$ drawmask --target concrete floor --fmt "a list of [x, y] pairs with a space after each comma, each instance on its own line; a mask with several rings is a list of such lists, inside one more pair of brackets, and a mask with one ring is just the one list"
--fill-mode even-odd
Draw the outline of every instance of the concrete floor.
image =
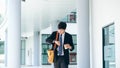
[[[21, 66], [21, 68], [55, 68], [51, 65], [44, 65], [40, 67], [38, 66]], [[69, 65], [69, 68], [77, 68], [77, 65]], [[8, 68], [3, 65], [5, 64], [0, 64], [0, 68]]]

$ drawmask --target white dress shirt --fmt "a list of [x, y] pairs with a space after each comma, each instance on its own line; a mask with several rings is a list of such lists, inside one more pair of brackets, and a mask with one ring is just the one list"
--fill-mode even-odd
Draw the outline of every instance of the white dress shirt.
[[[62, 36], [62, 52], [61, 56], [65, 55], [64, 54], [64, 51], [63, 46], [64, 48], [64, 43], [65, 33], [63, 33]], [[59, 51], [59, 48], [56, 49]], [[60, 38], [60, 33], [59, 36]], [[59, 57], [59, 54], [58, 55]]]

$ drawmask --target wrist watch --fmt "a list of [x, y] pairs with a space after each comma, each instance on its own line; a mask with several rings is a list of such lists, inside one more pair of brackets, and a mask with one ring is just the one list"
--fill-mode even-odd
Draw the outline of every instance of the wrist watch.
[[55, 41], [54, 39], [52, 43], [55, 43]]

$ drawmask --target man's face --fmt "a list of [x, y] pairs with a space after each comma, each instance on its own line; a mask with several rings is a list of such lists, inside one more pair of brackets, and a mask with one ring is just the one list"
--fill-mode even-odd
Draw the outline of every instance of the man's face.
[[58, 29], [58, 31], [61, 35], [62, 34], [65, 32], [65, 29]]

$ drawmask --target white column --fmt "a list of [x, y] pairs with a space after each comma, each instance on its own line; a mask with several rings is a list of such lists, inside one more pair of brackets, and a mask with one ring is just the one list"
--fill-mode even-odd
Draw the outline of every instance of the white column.
[[33, 52], [34, 56], [34, 61], [33, 62], [34, 64], [32, 65], [37, 66], [41, 65], [39, 64], [40, 58], [39, 60], [40, 55], [39, 51], [40, 52], [39, 48], [40, 50], [39, 45], [40, 47], [39, 41], [40, 43], [40, 38], [39, 34], [41, 34], [37, 31], [35, 31], [34, 34], [34, 54]]
[[115, 61], [116, 65], [115, 63], [116, 67], [116, 68], [120, 68], [120, 53], [119, 55], [120, 49], [120, 29], [119, 31], [120, 27], [120, 18], [118, 19], [116, 19], [115, 22], [115, 59], [116, 63]]
[[32, 48], [33, 44], [33, 36], [31, 36], [27, 38], [26, 41], [26, 65], [28, 66], [32, 66], [32, 58], [33, 60], [32, 56], [33, 52], [32, 53], [33, 49], [32, 50], [33, 46]]
[[77, 33], [78, 31], [77, 36], [77, 68], [90, 68], [90, 44], [89, 40], [90, 42], [89, 37], [89, 0], [77, 0], [76, 4], [77, 2], [77, 21], [78, 29]]
[[6, 29], [5, 34], [5, 45], [4, 49], [5, 55], [5, 66], [7, 66], [7, 41], [8, 35], [8, 31]]
[[8, 30], [8, 37], [7, 52], [7, 68], [20, 68], [20, 49], [21, 37], [20, 39], [21, 33], [21, 0], [8, 0], [7, 3], [7, 16]]

